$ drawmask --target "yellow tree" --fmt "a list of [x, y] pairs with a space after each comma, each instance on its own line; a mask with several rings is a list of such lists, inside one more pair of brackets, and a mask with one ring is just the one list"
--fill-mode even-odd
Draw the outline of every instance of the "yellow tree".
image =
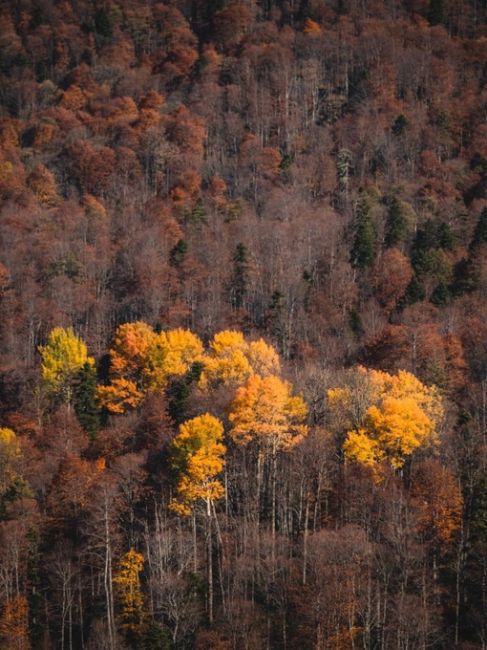
[[143, 373], [143, 382], [151, 390], [164, 389], [167, 385], [170, 376], [180, 376], [186, 374], [191, 368], [194, 363], [200, 361], [203, 355], [203, 345], [200, 339], [192, 331], [181, 329], [176, 329], [160, 333], [152, 346], [147, 350], [146, 361]]
[[214, 511], [214, 502], [222, 497], [224, 493], [224, 487], [217, 477], [223, 470], [225, 462], [224, 457], [226, 448], [222, 443], [224, 430], [221, 421], [207, 413], [187, 421], [180, 425], [179, 431], [172, 444], [171, 455], [172, 467], [179, 477], [176, 489], [178, 497], [171, 501], [170, 507], [176, 513], [185, 516], [193, 514], [194, 565], [196, 569], [196, 520], [194, 512], [194, 505], [199, 501], [206, 502], [208, 595], [208, 616], [211, 624], [213, 617], [213, 552], [212, 515]]
[[280, 361], [277, 351], [262, 339], [248, 343], [241, 332], [233, 330], [224, 330], [216, 334], [210, 342], [208, 352], [202, 360], [204, 368], [200, 380], [200, 387], [204, 389], [220, 384], [232, 384], [236, 385], [244, 383], [252, 374], [259, 374], [263, 376], [280, 373]]
[[208, 516], [211, 510], [211, 503], [223, 496], [224, 491], [223, 486], [217, 477], [222, 471], [224, 466], [224, 456], [226, 449], [222, 442], [224, 429], [221, 420], [207, 413], [180, 424], [179, 431], [172, 444], [171, 453], [171, 464], [178, 476], [177, 492], [179, 496], [171, 502], [171, 508], [179, 514], [186, 515], [191, 514], [193, 506], [197, 501], [202, 500], [206, 503]]
[[345, 414], [344, 423], [353, 427], [346, 432], [343, 447], [346, 457], [356, 462], [376, 468], [379, 463], [385, 460], [395, 468], [401, 468], [407, 458], [419, 448], [437, 442], [437, 428], [443, 415], [442, 399], [435, 387], [428, 387], [410, 373], [401, 370], [395, 375], [379, 371], [361, 369], [357, 371], [365, 380], [368, 387], [361, 400], [360, 416], [356, 418], [346, 417], [347, 412], [359, 413], [350, 406], [357, 402], [357, 397], [349, 387], [328, 390], [328, 401], [335, 416], [341, 412]]
[[97, 387], [99, 403], [112, 413], [122, 413], [129, 408], [137, 407], [148, 391], [160, 391], [165, 389], [171, 376], [184, 375], [203, 354], [203, 346], [199, 338], [189, 330], [177, 329], [157, 334], [150, 325], [140, 322], [122, 324], [116, 331], [110, 353], [110, 385]]
[[20, 448], [14, 431], [8, 428], [0, 428], [0, 499], [5, 494], [17, 475], [17, 464], [21, 454]]
[[68, 404], [72, 400], [73, 382], [76, 375], [85, 365], [94, 366], [94, 359], [88, 356], [87, 347], [83, 340], [75, 334], [73, 328], [56, 327], [50, 332], [46, 346], [39, 346], [39, 351], [41, 355], [41, 372], [43, 381], [49, 392], [60, 395]]
[[104, 386], [101, 385], [97, 387], [97, 399], [99, 404], [102, 408], [106, 408], [109, 413], [116, 414], [123, 414], [129, 408], [136, 408], [140, 403], [144, 397], [144, 393], [138, 389], [135, 381], [121, 378], [111, 380], [111, 384]]
[[293, 396], [291, 384], [273, 375], [262, 377], [258, 375], [251, 375], [246, 384], [237, 389], [235, 397], [231, 404], [228, 417], [231, 424], [230, 436], [237, 445], [253, 444], [257, 450], [257, 474], [256, 487], [258, 508], [260, 504], [260, 496], [263, 479], [264, 463], [267, 458], [271, 459], [272, 520], [271, 524], [273, 536], [275, 534], [276, 518], [276, 500], [277, 456], [279, 451], [287, 451], [295, 445], [306, 435], [308, 430], [306, 425], [307, 407], [301, 396]]
[[126, 323], [118, 327], [115, 333], [110, 351], [110, 373], [112, 377], [122, 377], [126, 379], [138, 379], [145, 367], [148, 350], [154, 345], [157, 339], [157, 335], [151, 326], [142, 321], [138, 321], [133, 323]]
[[133, 638], [139, 636], [145, 630], [147, 621], [144, 609], [144, 600], [141, 588], [140, 579], [140, 574], [143, 570], [144, 558], [142, 554], [132, 549], [131, 549], [121, 558], [119, 571], [114, 578], [114, 583], [116, 584], [120, 599], [122, 608], [121, 612], [122, 624], [122, 628], [129, 637]]

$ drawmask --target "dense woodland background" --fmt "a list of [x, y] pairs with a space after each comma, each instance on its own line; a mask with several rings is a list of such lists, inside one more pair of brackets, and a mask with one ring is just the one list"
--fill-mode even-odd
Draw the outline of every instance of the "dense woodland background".
[[[487, 649], [487, 7], [486, 0], [99, 0], [2, 0], [0, 11], [0, 426], [0, 648], [13, 649], [189, 649]], [[201, 380], [215, 333], [227, 330], [242, 349], [262, 337], [276, 374], [307, 404], [308, 415], [292, 445], [282, 444], [267, 458], [256, 440], [245, 445], [232, 436], [231, 403], [247, 376], [222, 376], [208, 388]], [[364, 368], [412, 373], [443, 400], [433, 443], [420, 445], [396, 463], [387, 454], [377, 462], [356, 462], [343, 451], [348, 429], [361, 427], [371, 398]], [[214, 450], [216, 492], [193, 496], [180, 511], [173, 505], [190, 458], [176, 466], [180, 424], [208, 412], [221, 420], [226, 432]], [[121, 324], [137, 322], [149, 338], [170, 330], [189, 329], [202, 340], [206, 351], [159, 381], [147, 381], [147, 359], [115, 336]], [[52, 375], [45, 369], [56, 326], [79, 356], [70, 373], [62, 343]], [[118, 407], [100, 397], [115, 386], [114, 348], [124, 357], [117, 380], [133, 381]], [[339, 411], [329, 400], [335, 387], [348, 391]]]

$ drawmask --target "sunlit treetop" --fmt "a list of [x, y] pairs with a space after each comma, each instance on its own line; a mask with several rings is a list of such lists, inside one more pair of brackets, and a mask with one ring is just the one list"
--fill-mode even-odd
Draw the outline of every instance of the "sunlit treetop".
[[238, 385], [243, 383], [253, 374], [258, 374], [264, 376], [271, 374], [278, 374], [280, 370], [280, 362], [278, 354], [274, 348], [262, 339], [248, 343], [241, 332], [232, 330], [225, 330], [215, 334], [209, 345], [209, 352], [203, 359], [204, 368], [200, 380], [200, 387], [204, 389], [221, 384], [229, 384]]
[[160, 333], [152, 344], [147, 350], [144, 369], [142, 374], [144, 385], [151, 389], [164, 389], [170, 376], [182, 376], [189, 371], [194, 363], [202, 360], [203, 350], [203, 345], [198, 336], [188, 330], [182, 329], [176, 329]]
[[171, 509], [179, 515], [189, 515], [195, 503], [201, 500], [206, 501], [208, 506], [209, 502], [217, 500], [223, 496], [224, 490], [223, 486], [217, 477], [222, 471], [225, 463], [224, 456], [226, 449], [222, 442], [224, 430], [221, 421], [207, 413], [180, 424], [179, 431], [172, 444], [171, 453], [171, 465], [178, 478], [177, 489], [177, 496], [171, 503]]
[[115, 333], [111, 349], [110, 348], [111, 373], [116, 376], [127, 376], [141, 372], [145, 366], [148, 351], [156, 342], [157, 336], [152, 327], [144, 322], [140, 321], [132, 323], [126, 323], [118, 327]]
[[428, 387], [410, 373], [401, 370], [395, 375], [379, 371], [360, 368], [355, 371], [360, 382], [349, 381], [345, 387], [330, 389], [327, 394], [332, 417], [340, 423], [340, 415], [344, 427], [348, 428], [343, 446], [346, 457], [356, 462], [373, 467], [385, 459], [395, 468], [401, 468], [406, 458], [422, 446], [433, 445], [437, 442], [437, 429], [443, 416], [443, 406], [441, 397], [436, 387]]
[[305, 423], [307, 415], [307, 407], [303, 399], [299, 396], [292, 395], [292, 385], [276, 376], [261, 377], [253, 374], [245, 384], [237, 389], [235, 397], [230, 407], [229, 420], [232, 426], [230, 433], [233, 440], [238, 444], [247, 444], [252, 441], [256, 441], [260, 446], [271, 447], [275, 450], [287, 450], [300, 441], [307, 433], [307, 427]]
[[119, 414], [124, 413], [127, 409], [136, 407], [149, 391], [161, 391], [165, 389], [171, 377], [183, 375], [189, 371], [194, 363], [200, 361], [203, 355], [203, 345], [200, 339], [189, 330], [177, 329], [156, 333], [150, 325], [140, 322], [122, 324], [116, 331], [110, 351], [111, 366], [110, 371], [111, 383], [107, 386], [99, 386], [97, 391], [100, 404], [112, 413]]
[[13, 430], [6, 428], [0, 428], [0, 496], [3, 495], [17, 475], [16, 470], [17, 462], [20, 458], [21, 452], [17, 437]]
[[77, 372], [86, 364], [94, 366], [94, 359], [88, 356], [87, 347], [83, 340], [75, 334], [73, 328], [56, 327], [50, 333], [46, 345], [38, 347], [41, 355], [41, 374], [46, 385], [52, 392], [61, 391], [67, 388]]

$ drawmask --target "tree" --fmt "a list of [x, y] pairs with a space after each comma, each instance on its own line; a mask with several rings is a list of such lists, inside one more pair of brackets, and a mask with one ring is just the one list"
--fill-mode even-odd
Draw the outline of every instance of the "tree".
[[101, 386], [97, 386], [97, 399], [101, 408], [105, 408], [109, 413], [116, 414], [122, 414], [128, 409], [136, 408], [141, 402], [145, 394], [138, 389], [136, 383], [130, 380], [121, 378], [112, 380], [111, 385]]
[[374, 258], [375, 235], [374, 228], [370, 215], [370, 206], [365, 198], [361, 198], [357, 206], [354, 227], [354, 239], [351, 254], [351, 261], [353, 266], [359, 269], [364, 269], [372, 265]]
[[[408, 456], [421, 446], [437, 443], [437, 428], [443, 415], [442, 401], [437, 389], [423, 384], [411, 373], [400, 371], [395, 375], [373, 370], [359, 369], [369, 382], [369, 388], [366, 394], [366, 400], [354, 422], [353, 429], [347, 431], [343, 447], [346, 457], [358, 463], [375, 468], [381, 461], [386, 460], [395, 468], [401, 468]], [[327, 396], [334, 408], [346, 408], [353, 398], [349, 388], [330, 389]]]
[[251, 445], [257, 453], [256, 476], [256, 506], [260, 510], [261, 492], [265, 469], [264, 464], [269, 461], [271, 513], [271, 533], [274, 542], [276, 530], [276, 509], [277, 465], [279, 452], [288, 451], [307, 435], [308, 429], [305, 423], [307, 415], [307, 407], [301, 396], [292, 396], [292, 388], [289, 383], [273, 375], [263, 377], [253, 374], [244, 385], [239, 387], [230, 406], [228, 418], [231, 425], [230, 436], [237, 445]]
[[116, 377], [123, 377], [127, 379], [138, 379], [145, 368], [147, 356], [149, 349], [156, 344], [157, 336], [152, 327], [144, 322], [138, 321], [133, 323], [126, 323], [118, 327], [115, 333], [110, 351], [110, 375]]
[[0, 499], [3, 498], [17, 476], [18, 464], [21, 456], [21, 452], [17, 437], [12, 429], [6, 428], [0, 428]]
[[238, 444], [247, 444], [254, 441], [261, 449], [287, 450], [299, 442], [307, 432], [307, 427], [304, 423], [307, 415], [307, 407], [301, 396], [292, 396], [292, 388], [289, 383], [273, 375], [262, 377], [258, 375], [252, 375], [245, 384], [237, 389], [235, 397], [230, 406], [229, 413], [229, 420], [232, 426], [230, 432], [232, 439]]
[[4, 605], [2, 614], [0, 618], [0, 642], [2, 647], [11, 650], [30, 650], [31, 647], [29, 639], [28, 620], [28, 605], [27, 600], [24, 595], [19, 594], [6, 602]]
[[201, 500], [206, 501], [208, 513], [212, 502], [222, 497], [224, 491], [221, 483], [217, 478], [224, 466], [224, 456], [226, 449], [222, 443], [224, 430], [221, 421], [207, 413], [180, 424], [179, 431], [172, 444], [171, 451], [171, 465], [178, 478], [177, 489], [178, 497], [171, 502], [171, 508], [179, 514], [186, 515], [190, 514], [195, 503]]
[[280, 372], [280, 363], [279, 356], [275, 349], [262, 339], [248, 343], [241, 332], [233, 330], [225, 330], [215, 334], [209, 345], [209, 353], [202, 358], [203, 368], [199, 383], [200, 387], [205, 389], [222, 384], [242, 384], [253, 374], [258, 373], [264, 376]]
[[193, 364], [198, 362], [202, 359], [203, 351], [203, 345], [198, 336], [188, 330], [176, 329], [160, 333], [155, 341], [147, 350], [145, 367], [142, 373], [143, 384], [151, 390], [164, 389], [167, 385], [170, 376], [183, 376], [190, 370]]
[[76, 374], [73, 383], [73, 404], [76, 415], [80, 424], [93, 441], [100, 427], [100, 414], [97, 399], [97, 375], [96, 370], [92, 364], [87, 361]]
[[399, 199], [394, 195], [390, 201], [386, 224], [385, 240], [385, 244], [388, 248], [396, 246], [403, 241], [407, 233], [408, 223], [405, 213], [404, 207]]
[[234, 264], [231, 282], [231, 303], [234, 309], [239, 309], [242, 307], [244, 298], [247, 290], [248, 278], [248, 254], [247, 249], [243, 243], [237, 244], [233, 258], [233, 264]]
[[131, 548], [121, 559], [119, 569], [113, 579], [118, 591], [122, 607], [121, 611], [122, 627], [129, 639], [134, 640], [140, 637], [146, 629], [147, 625], [146, 614], [144, 610], [144, 600], [140, 583], [140, 573], [142, 572], [144, 564], [144, 558], [142, 554]]
[[445, 550], [451, 543], [455, 534], [459, 529], [462, 523], [463, 503], [462, 494], [456, 478], [448, 469], [443, 467], [435, 460], [426, 460], [415, 468], [411, 488], [411, 493], [418, 520], [418, 529], [428, 542]]
[[166, 388], [171, 377], [185, 375], [195, 363], [201, 359], [203, 354], [203, 345], [200, 339], [189, 330], [179, 329], [163, 331], [158, 334], [146, 323], [139, 321], [122, 325], [117, 329], [110, 352], [110, 373], [111, 383], [106, 386], [99, 386], [97, 392], [101, 405], [112, 413], [123, 413], [128, 408], [137, 407], [145, 395], [152, 391], [161, 392]]
[[[194, 540], [196, 539], [196, 520], [194, 508], [200, 500], [206, 503], [207, 549], [208, 609], [209, 622], [213, 623], [213, 543], [212, 520], [214, 508], [214, 502], [224, 495], [224, 487], [217, 477], [224, 469], [226, 448], [222, 443], [224, 430], [221, 421], [207, 413], [182, 423], [172, 445], [171, 461], [172, 467], [178, 477], [176, 490], [179, 496], [171, 501], [170, 508], [179, 515], [187, 516], [193, 513], [193, 522]], [[194, 563], [196, 566], [196, 542], [194, 541]]]
[[75, 333], [72, 327], [65, 329], [61, 327], [56, 327], [50, 332], [46, 346], [38, 347], [42, 358], [41, 367], [42, 378], [48, 392], [61, 397], [66, 403], [70, 404], [73, 394], [73, 388], [76, 375], [85, 365], [94, 366], [94, 359], [88, 356], [86, 344]]

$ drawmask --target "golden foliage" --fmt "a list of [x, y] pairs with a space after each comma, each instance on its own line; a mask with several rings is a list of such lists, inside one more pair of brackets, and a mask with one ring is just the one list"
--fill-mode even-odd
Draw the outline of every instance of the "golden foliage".
[[271, 375], [264, 377], [257, 375], [252, 375], [245, 384], [237, 389], [235, 397], [230, 407], [229, 420], [232, 426], [230, 434], [237, 444], [247, 444], [253, 440], [257, 441], [259, 445], [271, 447], [277, 450], [287, 450], [301, 440], [307, 433], [307, 427], [305, 421], [307, 414], [307, 407], [303, 399], [299, 396], [293, 396], [291, 385], [278, 377]]
[[248, 343], [241, 332], [233, 330], [224, 330], [215, 334], [209, 346], [209, 352], [203, 359], [204, 368], [200, 380], [200, 387], [204, 389], [220, 384], [242, 384], [253, 374], [258, 374], [264, 376], [278, 373], [280, 369], [280, 361], [277, 351], [262, 339]]
[[122, 605], [122, 627], [125, 632], [137, 635], [141, 633], [145, 628], [146, 624], [146, 616], [144, 610], [144, 600], [140, 584], [140, 574], [143, 570], [144, 558], [142, 554], [132, 549], [131, 549], [121, 558], [119, 571], [114, 578], [114, 582], [118, 589]]
[[17, 475], [16, 468], [17, 462], [22, 454], [14, 431], [8, 428], [0, 428], [0, 497], [3, 496]]
[[136, 384], [130, 380], [121, 378], [119, 379], [114, 379], [110, 385], [97, 387], [97, 398], [100, 406], [107, 409], [111, 414], [123, 414], [129, 408], [135, 408], [139, 405], [145, 395], [138, 390]]
[[50, 332], [46, 346], [39, 346], [39, 351], [42, 359], [41, 366], [41, 372], [43, 380], [50, 391], [59, 393], [64, 392], [69, 398], [70, 384], [75, 374], [87, 363], [94, 366], [94, 359], [88, 356], [87, 347], [83, 340], [77, 336], [72, 328], [56, 327]]
[[191, 366], [203, 356], [203, 345], [200, 339], [189, 330], [176, 329], [160, 333], [147, 351], [146, 360], [146, 365], [143, 372], [144, 384], [151, 389], [164, 389], [170, 376], [183, 375], [190, 370]]
[[118, 376], [136, 375], [141, 373], [145, 366], [147, 353], [150, 347], [154, 345], [157, 339], [157, 336], [152, 327], [144, 322], [139, 321], [132, 323], [126, 323], [118, 327], [116, 331], [110, 353], [111, 366], [110, 371], [113, 375]]
[[178, 498], [172, 500], [170, 506], [173, 511], [181, 515], [189, 515], [195, 502], [202, 499], [208, 502], [217, 500], [223, 496], [224, 488], [220, 481], [216, 478], [222, 471], [225, 463], [224, 456], [226, 449], [222, 443], [224, 430], [221, 421], [207, 413], [187, 421], [180, 425], [178, 434], [172, 443], [172, 466], [179, 476], [177, 487]]
[[343, 446], [346, 457], [358, 463], [374, 466], [386, 458], [394, 468], [401, 468], [407, 456], [411, 455], [419, 447], [436, 442], [436, 429], [443, 415], [442, 400], [436, 388], [426, 386], [410, 373], [401, 370], [395, 376], [379, 371], [359, 368], [356, 372], [359, 379], [363, 379], [363, 384], [350, 382], [348, 386], [331, 389], [327, 393], [330, 409], [335, 418], [339, 419], [341, 413], [343, 426], [352, 428], [346, 434], [346, 438]]

